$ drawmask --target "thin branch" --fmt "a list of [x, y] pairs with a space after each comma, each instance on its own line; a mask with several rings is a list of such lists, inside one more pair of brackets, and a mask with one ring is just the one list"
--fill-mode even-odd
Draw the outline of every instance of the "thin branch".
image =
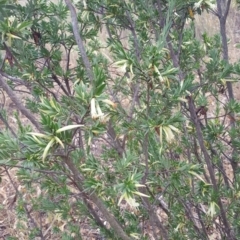
[[[194, 102], [192, 98], [192, 96], [188, 96], [189, 105], [189, 109], [191, 116], [192, 119], [196, 129], [197, 139], [199, 143], [200, 148], [203, 153], [204, 157], [207, 167], [210, 177], [212, 185], [213, 183], [213, 188], [215, 192], [218, 192], [218, 187], [217, 182], [215, 176], [214, 170], [212, 164], [211, 159], [208, 153], [204, 143], [204, 140], [200, 124], [196, 114], [196, 110]], [[218, 202], [217, 200], [220, 210], [220, 214], [224, 225], [224, 229], [227, 236], [229, 240], [235, 240], [236, 238], [232, 235], [231, 228], [228, 221], [222, 202], [220, 198], [218, 198]]]
[[50, 88], [47, 87], [38, 80], [36, 78], [36, 82], [45, 90], [46, 90], [46, 92], [50, 93], [52, 95], [57, 102], [58, 100], [58, 99], [55, 93], [48, 89]]
[[0, 71], [0, 74], [10, 80], [14, 82], [16, 82], [27, 87], [28, 87], [28, 83], [27, 85], [26, 82], [23, 80], [17, 77], [14, 77], [9, 75], [2, 71]]
[[13, 91], [8, 85], [1, 75], [0, 76], [0, 84], [5, 92], [6, 92], [12, 101], [16, 106], [19, 111], [26, 117], [30, 120], [33, 125], [40, 131], [41, 128], [39, 124], [33, 114], [22, 104], [20, 99], [19, 99]]
[[78, 46], [79, 50], [81, 54], [84, 65], [87, 71], [87, 73], [91, 83], [93, 83], [94, 75], [93, 77], [92, 67], [90, 62], [87, 56], [84, 45], [82, 39], [80, 35], [78, 24], [77, 15], [76, 10], [71, 1], [72, 0], [65, 0], [65, 2], [69, 9], [71, 13], [71, 18], [73, 30], [74, 36]]
[[17, 137], [17, 135], [10, 125], [8, 123], [1, 112], [0, 113], [0, 120], [5, 124], [6, 128], [10, 130], [10, 131], [16, 139]]
[[68, 92], [58, 78], [57, 75], [56, 76], [53, 72], [52, 74], [52, 78], [60, 87], [67, 96], [69, 96], [69, 93]]
[[[120, 239], [127, 240], [131, 240], [131, 238], [127, 236], [127, 235], [124, 231], [123, 227], [119, 224], [113, 215], [111, 215], [101, 200], [95, 193], [91, 193], [89, 196], [89, 198], [98, 208], [109, 223], [116, 235], [119, 236]], [[70, 158], [66, 157], [64, 157], [65, 164], [66, 164], [71, 171], [73, 175], [74, 182], [78, 183], [77, 184], [77, 186], [82, 193], [83, 191], [82, 185], [83, 181], [83, 178]]]
[[[39, 230], [39, 232], [38, 236], [39, 236], [41, 240], [45, 240], [45, 237], [44, 237], [41, 229], [39, 229], [38, 225], [35, 220], [31, 215], [31, 211], [29, 209], [28, 211], [27, 205], [28, 204], [24, 203], [24, 208], [28, 218], [29, 222], [29, 226], [30, 228], [34, 228]], [[15, 191], [17, 195], [18, 195], [22, 198], [21, 194], [18, 190], [14, 183], [12, 178], [11, 175], [6, 167], [5, 166], [5, 171]], [[32, 227], [30, 226], [33, 225]]]

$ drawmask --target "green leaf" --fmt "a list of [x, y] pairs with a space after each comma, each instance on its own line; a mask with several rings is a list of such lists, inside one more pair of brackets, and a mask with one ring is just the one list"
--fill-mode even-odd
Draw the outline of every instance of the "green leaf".
[[26, 28], [31, 26], [32, 25], [32, 21], [27, 21], [23, 22], [17, 25], [18, 32], [19, 31], [20, 31]]

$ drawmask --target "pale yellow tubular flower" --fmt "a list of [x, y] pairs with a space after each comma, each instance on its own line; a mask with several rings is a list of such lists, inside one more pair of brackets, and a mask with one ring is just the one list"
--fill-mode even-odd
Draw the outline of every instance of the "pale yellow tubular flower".
[[96, 119], [99, 117], [97, 116], [96, 103], [95, 98], [92, 98], [91, 101], [90, 106], [91, 104], [91, 115], [92, 119]]
[[101, 117], [100, 118], [104, 116], [104, 115], [100, 107], [98, 102], [96, 102], [96, 103], [97, 117]]
[[163, 130], [166, 136], [166, 140], [167, 142], [171, 142], [174, 138], [174, 134], [173, 134], [171, 129], [167, 126], [163, 126]]

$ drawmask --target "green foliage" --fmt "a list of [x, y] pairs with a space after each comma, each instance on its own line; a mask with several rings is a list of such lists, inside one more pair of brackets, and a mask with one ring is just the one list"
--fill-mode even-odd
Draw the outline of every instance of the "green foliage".
[[[121, 1], [80, 1], [74, 5], [78, 26], [72, 24], [68, 7], [63, 0], [59, 2], [28, 0], [25, 5], [0, 0], [0, 22], [1, 48], [5, 53], [0, 74], [8, 79], [8, 84], [13, 93], [3, 88], [14, 102], [20, 84], [23, 101], [17, 107], [21, 114], [15, 114], [16, 123], [14, 128], [6, 123], [6, 129], [0, 133], [0, 164], [7, 174], [7, 167], [17, 169], [15, 174], [20, 188], [16, 188], [16, 210], [19, 222], [18, 228], [31, 240], [37, 237], [53, 239], [82, 239], [80, 221], [86, 218], [93, 227], [101, 230], [101, 234], [111, 239], [149, 239], [157, 235], [163, 239], [207, 239], [212, 237], [209, 229], [213, 229], [219, 238], [230, 239], [230, 229], [236, 237], [239, 232], [239, 156], [240, 133], [239, 122], [240, 106], [237, 100], [228, 98], [227, 87], [239, 79], [240, 70], [239, 63], [231, 64], [221, 56], [222, 48], [221, 36], [204, 33], [201, 40], [195, 39], [195, 24], [194, 15], [213, 8], [212, 1], [142, 1], [129, 2]], [[11, 113], [7, 111], [1, 111], [4, 122], [8, 123]], [[36, 219], [31, 219], [35, 213], [47, 222], [45, 227]], [[83, 43], [75, 38], [78, 30]], [[26, 222], [33, 224], [28, 229], [24, 228]], [[31, 127], [26, 124], [27, 120], [31, 121]], [[118, 223], [123, 233], [119, 232]]]

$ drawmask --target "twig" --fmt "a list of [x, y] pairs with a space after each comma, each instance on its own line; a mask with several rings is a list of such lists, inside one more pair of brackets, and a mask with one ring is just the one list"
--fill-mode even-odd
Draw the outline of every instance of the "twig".
[[0, 113], [0, 120], [2, 120], [2, 121], [5, 125], [7, 129], [9, 129], [15, 138], [17, 138], [17, 135], [10, 125], [8, 123], [1, 112]]
[[81, 54], [84, 65], [87, 71], [87, 73], [91, 83], [93, 83], [94, 76], [93, 76], [91, 63], [90, 62], [87, 56], [84, 45], [82, 39], [80, 35], [78, 24], [76, 9], [74, 7], [71, 1], [72, 0], [65, 0], [65, 2], [69, 9], [71, 13], [71, 18], [73, 30], [74, 36], [78, 46], [79, 50]]
[[[205, 161], [206, 162], [211, 181], [212, 185], [213, 183], [213, 188], [215, 192], [218, 192], [218, 188], [217, 183], [215, 176], [214, 170], [212, 164], [211, 159], [204, 144], [204, 140], [200, 124], [196, 114], [196, 110], [194, 102], [191, 95], [187, 97], [189, 104], [189, 110], [194, 124], [196, 129], [197, 139], [199, 143], [200, 148], [203, 153]], [[223, 222], [224, 228], [225, 233], [229, 240], [233, 240], [237, 239], [232, 235], [231, 229], [229, 223], [227, 219], [226, 212], [225, 212], [220, 196], [217, 200], [220, 210], [220, 214]]]
[[27, 87], [28, 87], [28, 86], [25, 81], [17, 77], [14, 77], [9, 75], [2, 71], [0, 71], [0, 74], [5, 77], [14, 82], [16, 82]]
[[[30, 227], [30, 229], [32, 224], [35, 227], [33, 228], [39, 229], [39, 233], [38, 236], [42, 239], [40, 240], [45, 240], [45, 236], [44, 238], [41, 228], [40, 230], [36, 222], [32, 216], [31, 215], [31, 211], [28, 210], [26, 203], [24, 203], [24, 208], [28, 218]], [[18, 190], [14, 183], [12, 178], [10, 174], [9, 173], [8, 169], [5, 166], [5, 171], [12, 185], [15, 190], [16, 194], [17, 194], [22, 197], [20, 192]]]
[[[104, 205], [100, 198], [94, 193], [93, 193], [89, 195], [89, 199], [95, 204], [102, 213], [113, 229], [113, 230], [116, 234], [120, 238], [124, 240], [131, 240], [131, 238], [127, 236], [127, 235], [124, 231], [122, 226], [118, 223], [114, 216], [111, 215], [108, 210]], [[77, 185], [78, 189], [82, 192], [83, 192], [83, 189], [82, 184], [84, 179], [83, 178], [74, 164], [70, 158], [66, 157], [63, 156], [65, 164], [66, 164], [71, 171], [72, 172], [74, 181]]]
[[39, 124], [36, 120], [34, 116], [21, 102], [21, 101], [16, 95], [13, 91], [8, 85], [1, 75], [0, 76], [0, 84], [4, 90], [8, 95], [12, 101], [16, 106], [18, 110], [20, 110], [21, 113], [28, 118], [35, 127], [40, 131], [41, 128]]

